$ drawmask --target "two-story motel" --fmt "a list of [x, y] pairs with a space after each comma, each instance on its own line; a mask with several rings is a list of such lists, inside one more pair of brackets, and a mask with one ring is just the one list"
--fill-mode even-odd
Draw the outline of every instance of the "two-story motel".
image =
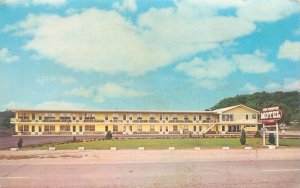
[[18, 135], [103, 135], [110, 131], [114, 134], [123, 134], [127, 135], [138, 134], [200, 134], [211, 133], [222, 134], [239, 132], [243, 129], [253, 132], [257, 130], [260, 123], [259, 118], [259, 111], [255, 110], [243, 105], [238, 105], [211, 111], [122, 111], [106, 111], [84, 110], [41, 110], [19, 109], [12, 109], [8, 110], [16, 113], [16, 117], [11, 119], [11, 123], [15, 125], [15, 130]]

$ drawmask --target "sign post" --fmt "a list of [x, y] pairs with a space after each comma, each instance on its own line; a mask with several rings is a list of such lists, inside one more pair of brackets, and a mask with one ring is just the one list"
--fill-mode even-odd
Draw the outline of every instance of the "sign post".
[[[279, 144], [279, 131], [278, 122], [282, 117], [283, 113], [278, 106], [277, 107], [273, 107], [265, 108], [261, 111], [261, 118], [263, 125], [263, 144], [265, 147], [266, 143], [265, 139], [266, 137], [266, 133], [275, 133], [276, 135], [276, 145], [278, 148]], [[275, 132], [274, 130], [275, 127]], [[267, 129], [272, 129], [270, 130]]]

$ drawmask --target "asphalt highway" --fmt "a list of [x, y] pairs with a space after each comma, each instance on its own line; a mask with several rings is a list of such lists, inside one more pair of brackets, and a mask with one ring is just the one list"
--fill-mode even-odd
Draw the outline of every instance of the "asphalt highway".
[[36, 158], [16, 160], [0, 160], [0, 187], [111, 187], [300, 187], [300, 166], [299, 149], [294, 150], [281, 150], [273, 151], [265, 150], [261, 151], [257, 154], [253, 151], [221, 151], [217, 150], [195, 151], [92, 151], [81, 152], [80, 157], [74, 152], [67, 152], [61, 151], [52, 155], [42, 159]]

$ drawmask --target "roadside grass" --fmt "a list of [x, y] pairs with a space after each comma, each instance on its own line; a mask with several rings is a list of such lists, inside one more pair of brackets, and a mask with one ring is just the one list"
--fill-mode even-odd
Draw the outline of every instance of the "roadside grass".
[[[68, 143], [56, 143], [34, 146], [29, 146], [21, 148], [24, 150], [28, 150], [37, 149], [46, 150], [50, 147], [55, 147], [59, 150], [74, 150], [80, 147], [85, 147], [85, 149], [107, 150], [111, 147], [117, 147], [117, 149], [136, 149], [139, 147], [143, 147], [147, 150], [148, 149], [168, 149], [168, 147], [174, 147], [177, 149], [193, 149], [194, 147], [209, 148], [231, 147], [232, 148], [242, 148], [246, 146], [250, 146], [254, 148], [258, 148], [262, 146], [262, 138], [247, 138], [246, 145], [241, 145], [239, 139], [240, 138], [198, 138], [194, 139], [186, 138], [182, 138], [180, 139], [123, 139], [107, 140], [91, 141]], [[300, 139], [280, 139], [280, 145], [285, 146], [300, 147]], [[266, 140], [268, 145], [267, 138]]]

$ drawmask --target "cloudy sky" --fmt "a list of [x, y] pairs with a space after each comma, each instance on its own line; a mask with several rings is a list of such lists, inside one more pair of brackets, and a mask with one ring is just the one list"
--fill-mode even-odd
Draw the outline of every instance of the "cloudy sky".
[[201, 110], [211, 107], [221, 99], [239, 94], [247, 94], [259, 91], [300, 91], [300, 2], [296, 0], [178, 0], [171, 1], [149, 0], [123, 0], [119, 1], [95, 0], [0, 0], [0, 110], [11, 108], [100, 109], [120, 109]]

